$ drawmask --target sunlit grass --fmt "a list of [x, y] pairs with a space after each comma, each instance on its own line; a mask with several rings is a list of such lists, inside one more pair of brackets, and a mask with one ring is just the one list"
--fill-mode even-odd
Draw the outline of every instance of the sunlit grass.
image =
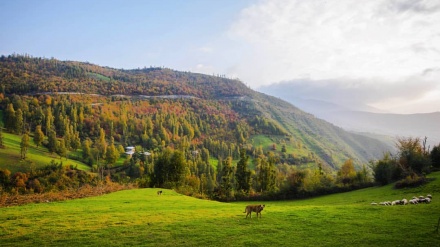
[[[6, 208], [0, 208], [0, 242], [2, 246], [130, 246], [385, 246], [440, 246], [440, 235], [434, 231], [440, 214], [440, 174], [435, 172], [432, 177], [436, 179], [429, 184], [416, 189], [395, 190], [390, 186], [370, 188], [351, 192], [319, 197], [305, 200], [283, 201], [223, 203], [192, 198], [167, 190], [159, 197], [156, 193], [158, 189], [142, 189], [122, 191], [97, 197], [60, 202], [37, 204]], [[371, 202], [409, 198], [415, 195], [426, 195], [428, 192], [434, 195], [432, 204], [397, 206], [371, 206]], [[245, 219], [244, 206], [252, 203], [267, 204], [260, 218]]]
[[53, 160], [57, 162], [61, 162], [65, 165], [71, 165], [75, 166], [79, 169], [89, 171], [90, 167], [81, 162], [72, 159], [60, 158], [58, 154], [53, 153], [49, 153], [47, 149], [41, 146], [37, 147], [33, 142], [31, 137], [30, 145], [25, 160], [21, 160], [20, 148], [21, 136], [3, 132], [3, 139], [5, 147], [6, 148], [0, 149], [0, 168], [6, 168], [12, 172], [21, 171], [29, 171], [34, 165], [34, 168], [42, 167], [49, 164]]

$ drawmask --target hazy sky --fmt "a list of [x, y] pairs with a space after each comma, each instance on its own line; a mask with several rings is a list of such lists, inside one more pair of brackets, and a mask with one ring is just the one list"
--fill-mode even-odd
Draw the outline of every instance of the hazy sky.
[[440, 1], [436, 0], [296, 0], [174, 0], [113, 1], [109, 0], [84, 1], [80, 0], [37, 1], [0, 0], [0, 54], [7, 55], [14, 53], [66, 60], [86, 61], [100, 65], [127, 69], [148, 66], [163, 66], [179, 70], [198, 72], [209, 74], [224, 74], [229, 77], [237, 77], [254, 89], [264, 91], [271, 87], [275, 87], [282, 91], [290, 90], [292, 97], [298, 97], [324, 100], [339, 104], [366, 104], [386, 111], [404, 113], [440, 111]]

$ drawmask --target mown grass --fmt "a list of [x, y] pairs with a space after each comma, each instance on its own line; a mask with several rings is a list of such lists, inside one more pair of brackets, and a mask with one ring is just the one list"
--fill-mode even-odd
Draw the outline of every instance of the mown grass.
[[25, 161], [21, 159], [20, 148], [21, 137], [17, 135], [12, 134], [3, 132], [3, 139], [5, 148], [0, 148], [0, 168], [6, 168], [12, 172], [23, 171], [29, 171], [32, 167], [37, 168], [45, 166], [49, 164], [53, 160], [57, 162], [61, 162], [65, 165], [70, 165], [77, 166], [79, 169], [87, 171], [90, 170], [90, 167], [81, 162], [75, 160], [63, 158], [61, 159], [57, 154], [53, 153], [49, 153], [47, 149], [41, 146], [37, 147], [31, 139], [30, 146], [27, 153]]
[[107, 82], [111, 80], [110, 78], [100, 74], [96, 73], [95, 73], [90, 72], [86, 74], [89, 76], [89, 77], [105, 81]]
[[[122, 191], [97, 197], [60, 202], [27, 205], [0, 209], [0, 245], [5, 246], [177, 246], [440, 246], [440, 236], [435, 230], [440, 213], [440, 171], [431, 176], [434, 180], [429, 184], [415, 189], [395, 190], [391, 186], [379, 187], [303, 200], [263, 202], [247, 202], [225, 203], [197, 199], [181, 195], [166, 189], [161, 197], [156, 194], [157, 189], [142, 189]], [[397, 206], [371, 206], [371, 202], [409, 198], [416, 195], [426, 195], [428, 192], [434, 196], [432, 204]], [[262, 218], [245, 219], [244, 206], [251, 203], [263, 203], [267, 205], [262, 214]]]

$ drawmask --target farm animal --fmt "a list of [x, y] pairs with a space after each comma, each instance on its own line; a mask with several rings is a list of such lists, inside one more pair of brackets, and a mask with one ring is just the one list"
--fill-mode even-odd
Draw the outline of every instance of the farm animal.
[[415, 196], [411, 198], [413, 199], [408, 200], [405, 198], [401, 200], [387, 201], [382, 202], [378, 203], [373, 202], [371, 205], [381, 205], [385, 206], [394, 205], [402, 205], [413, 204], [415, 205], [421, 203], [425, 203], [427, 204], [431, 202], [432, 200], [432, 195], [430, 194], [429, 193], [426, 197], [422, 196]]
[[391, 205], [400, 205], [400, 200], [396, 200], [392, 202]]
[[161, 195], [162, 193], [162, 191], [157, 191], [157, 195]]
[[259, 205], [247, 205], [245, 209], [246, 217], [247, 218], [249, 214], [250, 218], [253, 216], [251, 216], [252, 212], [256, 212], [257, 216], [257, 219], [259, 214], [261, 219], [261, 211], [264, 209], [265, 205], [261, 205], [261, 204]]
[[418, 204], [418, 200], [414, 199], [412, 199], [408, 201], [410, 202], [408, 203], [413, 204]]

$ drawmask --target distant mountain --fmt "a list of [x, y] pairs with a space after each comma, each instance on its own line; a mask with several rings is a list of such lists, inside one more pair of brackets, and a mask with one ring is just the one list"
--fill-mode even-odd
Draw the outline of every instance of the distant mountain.
[[305, 99], [295, 96], [289, 97], [289, 92], [279, 89], [283, 85], [278, 85], [274, 88], [269, 86], [265, 87], [263, 91], [274, 94], [294, 105], [299, 108], [346, 130], [363, 133], [367, 133], [371, 137], [380, 139], [382, 141], [386, 140], [391, 146], [396, 137], [419, 137], [421, 138], [428, 137], [427, 142], [431, 147], [440, 143], [440, 112], [412, 114], [395, 114], [383, 112], [379, 109], [364, 105], [354, 105], [342, 106], [331, 102], [312, 99]]
[[378, 113], [355, 111], [334, 111], [332, 112], [320, 113], [319, 116], [328, 121], [336, 125], [348, 130], [360, 132], [368, 132], [397, 137], [418, 137], [422, 138], [427, 137], [427, 142], [431, 147], [440, 143], [440, 112], [413, 114], [400, 114]]
[[[175, 109], [180, 109], [186, 104], [186, 111], [193, 111], [194, 116], [188, 117], [187, 122], [193, 124], [196, 131], [201, 126], [211, 133], [227, 133], [227, 138], [216, 135], [199, 134], [198, 145], [202, 145], [206, 139], [213, 137], [219, 138], [228, 143], [240, 143], [244, 141], [249, 146], [252, 135], [285, 136], [280, 142], [292, 145], [292, 159], [300, 161], [307, 165], [317, 161], [335, 170], [348, 159], [353, 159], [358, 167], [372, 159], [380, 158], [384, 152], [390, 149], [390, 145], [371, 137], [348, 132], [343, 129], [303, 111], [284, 100], [251, 90], [242, 82], [221, 77], [178, 71], [166, 68], [148, 68], [128, 70], [116, 69], [80, 62], [18, 56], [0, 56], [0, 72], [1, 92], [10, 96], [14, 94], [23, 95], [60, 94], [97, 94], [110, 99], [106, 102], [112, 102], [122, 96], [136, 96], [136, 100], [149, 101], [150, 107], [166, 100], [167, 108], [163, 104], [155, 110], [150, 108], [153, 112], [161, 108], [161, 114], [176, 115]], [[152, 123], [166, 133], [180, 133], [179, 128], [162, 130], [168, 122], [159, 119]], [[217, 113], [222, 114], [220, 120], [208, 115]], [[181, 100], [189, 100], [198, 106], [193, 110], [192, 105]], [[139, 137], [133, 136], [133, 145], [138, 145]], [[195, 111], [202, 109], [201, 104], [210, 111]], [[218, 129], [222, 121], [226, 121], [222, 129]], [[172, 108], [174, 99], [179, 106]], [[154, 137], [160, 142], [161, 134]], [[171, 140], [166, 139], [170, 144], [177, 145]], [[283, 156], [279, 150], [279, 156]]]

